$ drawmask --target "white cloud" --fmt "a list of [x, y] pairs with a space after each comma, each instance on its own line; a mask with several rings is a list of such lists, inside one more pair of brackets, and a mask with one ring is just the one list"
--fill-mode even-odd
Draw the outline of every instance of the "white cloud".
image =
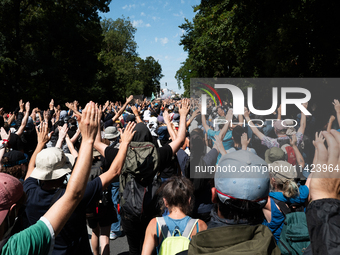
[[170, 57], [166, 56], [165, 55], [165, 59], [168, 59]]
[[185, 31], [186, 30], [182, 29], [181, 30], [182, 35], [184, 35]]
[[186, 2], [183, 0], [181, 0], [181, 4], [184, 4]]
[[145, 3], [142, 3], [141, 6], [145, 6]]
[[128, 5], [126, 5], [121, 8], [124, 9], [131, 10], [131, 8], [136, 8], [136, 5], [134, 4], [130, 5], [132, 4]]
[[170, 3], [166, 2], [163, 7], [164, 8]]
[[133, 20], [132, 23], [133, 26], [136, 27], [140, 27], [143, 23], [143, 21], [141, 20]]
[[158, 39], [159, 38], [155, 37], [155, 41], [157, 44]]
[[162, 38], [159, 38], [160, 41], [163, 46], [169, 42], [168, 38], [166, 37]]
[[132, 26], [136, 28], [139, 27], [150, 27], [152, 26], [148, 23], [146, 24], [142, 21], [144, 20], [139, 19], [141, 20], [133, 20], [132, 22]]
[[161, 18], [154, 16], [151, 18], [155, 21]]
[[132, 19], [134, 19], [136, 17], [133, 15], [129, 17]]
[[183, 15], [183, 11], [178, 12], [180, 13], [174, 13], [173, 15], [178, 17], [182, 17], [185, 18], [184, 13]]
[[144, 12], [141, 12], [140, 16], [141, 15], [142, 16], [146, 16]]

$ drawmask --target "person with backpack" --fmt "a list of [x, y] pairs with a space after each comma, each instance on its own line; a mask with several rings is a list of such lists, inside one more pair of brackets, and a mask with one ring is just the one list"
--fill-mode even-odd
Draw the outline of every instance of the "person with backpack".
[[[280, 255], [280, 251], [276, 244], [272, 234], [266, 226], [262, 225], [263, 219], [262, 209], [267, 202], [269, 191], [269, 174], [265, 170], [267, 166], [266, 162], [255, 154], [246, 150], [240, 150], [235, 152], [223, 155], [218, 163], [218, 167], [225, 170], [216, 171], [214, 178], [214, 186], [212, 189], [212, 200], [215, 206], [211, 212], [211, 220], [207, 223], [208, 229], [195, 235], [191, 240], [187, 254], [191, 255], [202, 254], [242, 254], [246, 255], [261, 254]], [[228, 166], [233, 166], [236, 171], [226, 171]], [[253, 171], [246, 171], [246, 169], [257, 169]]]
[[163, 217], [157, 217], [151, 220], [146, 230], [142, 253], [142, 255], [152, 255], [155, 249], [159, 255], [172, 255], [187, 249], [190, 241], [192, 237], [199, 232], [208, 229], [204, 221], [196, 219], [192, 219], [189, 215], [193, 207], [194, 198], [193, 195], [193, 186], [189, 179], [182, 177], [178, 177], [176, 176], [169, 179], [163, 184], [160, 190], [161, 196], [161, 207], [164, 212], [166, 207], [170, 214]]
[[[304, 214], [304, 203], [308, 200], [309, 188], [305, 185], [298, 186], [296, 180], [298, 176], [297, 169], [286, 161], [276, 161], [269, 165], [270, 181], [273, 191], [269, 193], [268, 201], [266, 205], [263, 209], [265, 219], [263, 223], [266, 226], [271, 230], [278, 245], [282, 245], [284, 241], [280, 236], [285, 224], [287, 216], [293, 211], [297, 210], [302, 212], [301, 218], [297, 224], [299, 224], [299, 228], [295, 227], [296, 234], [300, 236], [299, 242], [304, 242], [304, 244], [300, 244], [306, 248], [309, 244], [309, 239], [306, 221]], [[285, 250], [291, 251], [292, 247], [284, 247]], [[297, 232], [303, 230], [304, 227], [304, 232]], [[285, 169], [282, 171], [278, 169]]]
[[[147, 126], [143, 123], [137, 123], [134, 129], [135, 133], [128, 150], [126, 160], [121, 173], [120, 180], [121, 204], [120, 202], [121, 221], [124, 233], [126, 234], [129, 246], [129, 254], [141, 254], [144, 237], [146, 228], [149, 222], [157, 213], [157, 200], [156, 191], [160, 186], [161, 181], [158, 174], [171, 162], [172, 158], [180, 148], [185, 139], [186, 131], [186, 117], [189, 111], [190, 99], [183, 99], [179, 108], [180, 120], [178, 133], [176, 139], [158, 149], [152, 142], [152, 136]], [[110, 156], [105, 149], [105, 157]]]

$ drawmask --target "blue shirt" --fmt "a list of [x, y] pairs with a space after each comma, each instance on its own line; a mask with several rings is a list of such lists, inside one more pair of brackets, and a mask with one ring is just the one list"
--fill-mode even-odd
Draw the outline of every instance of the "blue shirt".
[[269, 196], [274, 198], [280, 201], [290, 204], [296, 203], [303, 204], [308, 199], [309, 191], [308, 187], [305, 185], [300, 185], [299, 190], [300, 193], [299, 196], [288, 198], [285, 197], [282, 192], [271, 192], [270, 191]]
[[[234, 146], [234, 143], [232, 139], [232, 131], [230, 130], [228, 130], [222, 142], [223, 146], [224, 146], [225, 150], [228, 150]], [[214, 131], [210, 129], [209, 129], [207, 133], [208, 137], [208, 139], [212, 139], [214, 144], [215, 138], [214, 136], [219, 135], [220, 131]], [[217, 160], [216, 165], [218, 162], [222, 155], [220, 153], [217, 158]]]

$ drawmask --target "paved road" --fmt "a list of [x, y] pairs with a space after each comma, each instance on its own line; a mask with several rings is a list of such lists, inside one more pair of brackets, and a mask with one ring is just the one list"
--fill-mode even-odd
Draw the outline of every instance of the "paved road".
[[[123, 236], [118, 238], [114, 240], [110, 240], [110, 255], [128, 255], [129, 253], [128, 245], [126, 236], [125, 235]], [[91, 230], [92, 229], [88, 228], [89, 237], [89, 241], [90, 241], [91, 235]]]

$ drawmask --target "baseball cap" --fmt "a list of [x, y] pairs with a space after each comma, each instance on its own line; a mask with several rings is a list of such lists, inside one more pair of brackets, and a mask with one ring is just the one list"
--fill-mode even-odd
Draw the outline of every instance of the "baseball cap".
[[288, 180], [293, 180], [298, 177], [298, 172], [297, 174], [296, 168], [289, 163], [285, 161], [279, 160], [280, 161], [276, 161], [268, 165], [269, 167], [269, 172], [273, 173], [274, 176], [280, 179], [283, 183], [287, 181]]
[[5, 219], [8, 212], [12, 205], [17, 202], [21, 198], [24, 193], [23, 190], [23, 186], [20, 181], [16, 178], [8, 174], [4, 173], [0, 173], [0, 226], [4, 220]]
[[16, 165], [20, 165], [28, 162], [27, 158], [29, 157], [21, 151], [13, 150], [8, 152], [3, 155], [3, 158], [7, 157], [9, 161], [4, 164], [5, 167], [11, 167]]
[[268, 164], [271, 163], [272, 163], [278, 160], [285, 160], [285, 155], [284, 151], [280, 148], [276, 147], [272, 147], [272, 148], [266, 150], [265, 155], [265, 160]]
[[[221, 157], [216, 170], [214, 180], [218, 196], [221, 202], [225, 203], [227, 200], [232, 199], [246, 200], [256, 202], [261, 205], [265, 204], [268, 198], [270, 181], [269, 174], [266, 170], [268, 166], [264, 160], [251, 152], [243, 150], [241, 150], [227, 154]], [[229, 170], [223, 171], [223, 169], [228, 169], [229, 167], [233, 171]]]
[[50, 147], [39, 152], [36, 158], [36, 166], [32, 172], [30, 176], [31, 177], [41, 180], [53, 180], [58, 179], [63, 176], [71, 172], [73, 164], [75, 160], [71, 154], [65, 154], [60, 148], [54, 147]]
[[120, 133], [115, 126], [110, 126], [106, 128], [104, 132], [105, 132], [105, 134], [104, 138], [109, 139], [113, 139], [119, 136], [120, 134]]

